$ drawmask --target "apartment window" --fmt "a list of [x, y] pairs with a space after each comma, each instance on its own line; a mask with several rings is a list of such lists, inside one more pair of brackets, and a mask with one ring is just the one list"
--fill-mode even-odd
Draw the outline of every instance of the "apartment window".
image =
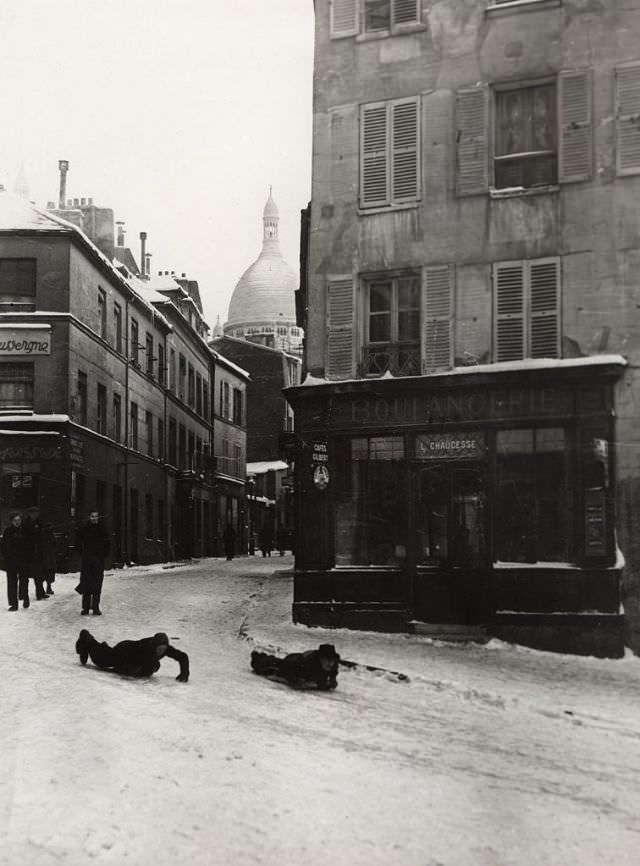
[[164, 385], [166, 381], [165, 358], [164, 346], [159, 341], [158, 346], [158, 380], [160, 384]]
[[515, 89], [497, 90], [495, 94], [495, 129], [494, 184], [497, 189], [508, 187], [531, 187], [557, 183], [557, 131], [556, 86], [554, 82]]
[[147, 445], [147, 454], [152, 457], [154, 453], [153, 432], [153, 414], [149, 411], [145, 411], [145, 422]]
[[364, 350], [363, 369], [364, 375], [379, 375], [387, 371], [400, 375], [415, 375], [420, 373], [420, 279], [418, 275], [411, 275], [386, 278], [374, 278], [365, 283], [365, 324], [366, 344]]
[[196, 374], [195, 395], [195, 404], [196, 412], [200, 415], [202, 415], [202, 390], [203, 384], [201, 375], [198, 373]]
[[163, 499], [158, 499], [157, 504], [157, 521], [158, 539], [161, 540], [165, 538], [165, 503]]
[[203, 380], [202, 399], [203, 408], [202, 413], [203, 417], [208, 420], [209, 416], [209, 384], [207, 380]]
[[242, 449], [240, 445], [234, 443], [234, 475], [237, 477], [242, 477]]
[[420, 23], [421, 5], [420, 0], [332, 0], [330, 18], [332, 39], [357, 35], [361, 33], [384, 34], [402, 32], [402, 28]]
[[9, 363], [1, 362], [0, 367], [0, 409], [33, 409], [34, 363]]
[[497, 84], [492, 88], [483, 84], [463, 88], [456, 93], [456, 191], [459, 196], [487, 193], [492, 185], [495, 191], [505, 190], [514, 191], [589, 180], [593, 169], [592, 92], [591, 73], [589, 69], [561, 71], [554, 79], [505, 85]]
[[76, 413], [79, 423], [85, 426], [87, 425], [88, 413], [88, 382], [86, 373], [78, 370], [77, 377], [77, 406]]
[[164, 426], [164, 423], [162, 419], [158, 419], [157, 431], [158, 437], [158, 457], [162, 460], [164, 460], [165, 456]]
[[121, 396], [115, 392], [113, 395], [112, 407], [113, 415], [113, 438], [118, 443], [122, 441], [122, 411]]
[[187, 464], [186, 457], [186, 432], [185, 428], [182, 424], [178, 424], [178, 468], [185, 469]]
[[175, 349], [170, 348], [169, 353], [169, 365], [168, 374], [169, 378], [168, 385], [169, 389], [174, 393], [176, 392], [176, 356]]
[[193, 366], [190, 364], [188, 364], [187, 396], [187, 401], [189, 406], [193, 408], [195, 405], [195, 372]]
[[225, 419], [230, 419], [230, 390], [228, 382], [220, 382], [220, 416]]
[[195, 435], [193, 431], [188, 431], [188, 450], [187, 455], [188, 459], [187, 466], [190, 470], [195, 470], [195, 452], [196, 448], [195, 443]]
[[173, 416], [169, 418], [168, 438], [169, 462], [172, 466], [177, 466], [177, 431], [176, 420]]
[[238, 425], [241, 426], [243, 422], [243, 396], [242, 391], [238, 388], [233, 388], [233, 422]]
[[130, 359], [135, 365], [139, 364], [139, 332], [138, 323], [135, 319], [131, 318], [130, 327], [130, 337], [131, 341], [130, 352]]
[[556, 258], [497, 263], [493, 269], [494, 292], [494, 361], [508, 361], [526, 358], [556, 358], [560, 356], [560, 261]]
[[29, 312], [35, 310], [36, 283], [36, 260], [29, 258], [0, 258], [0, 312]]
[[186, 373], [186, 360], [184, 356], [180, 352], [179, 357], [179, 368], [178, 373], [179, 377], [178, 390], [178, 395], [180, 399], [184, 401], [185, 397]]
[[146, 372], [149, 376], [153, 376], [154, 354], [154, 343], [153, 336], [147, 332], [145, 340], [146, 362]]
[[107, 300], [105, 291], [99, 287], [98, 292], [98, 317], [99, 333], [102, 339], [107, 340]]
[[122, 324], [123, 320], [122, 307], [116, 302], [114, 302], [113, 312], [114, 334], [114, 348], [118, 353], [122, 353], [123, 349], [123, 331]]
[[145, 496], [145, 537], [151, 540], [154, 536], [154, 517], [153, 496], [147, 493]]
[[130, 404], [130, 446], [133, 450], [138, 448], [138, 404], [132, 401]]
[[97, 384], [97, 432], [104, 435], [107, 435], [107, 391], [105, 386], [101, 384]]
[[420, 197], [420, 101], [418, 97], [361, 105], [360, 142], [360, 208], [387, 207], [416, 202]]
[[512, 562], [567, 561], [569, 557], [570, 538], [569, 503], [569, 456], [564, 428], [502, 430], [498, 431], [496, 442], [497, 485], [496, 490], [496, 553], [499, 560]]

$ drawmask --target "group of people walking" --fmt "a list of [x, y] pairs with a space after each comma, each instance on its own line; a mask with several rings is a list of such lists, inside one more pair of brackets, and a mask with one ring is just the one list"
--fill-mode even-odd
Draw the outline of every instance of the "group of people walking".
[[[7, 587], [8, 611], [13, 612], [18, 611], [20, 601], [25, 609], [30, 607], [30, 580], [34, 583], [36, 600], [44, 600], [53, 595], [56, 570], [56, 537], [51, 523], [41, 524], [36, 509], [31, 509], [24, 516], [19, 512], [14, 513], [2, 536], [0, 545], [7, 577]], [[75, 541], [75, 548], [81, 558], [80, 581], [76, 589], [82, 596], [82, 614], [87, 615], [91, 610], [95, 616], [101, 614], [100, 603], [105, 561], [110, 549], [110, 537], [100, 521], [98, 511], [91, 511], [87, 523], [78, 529]]]

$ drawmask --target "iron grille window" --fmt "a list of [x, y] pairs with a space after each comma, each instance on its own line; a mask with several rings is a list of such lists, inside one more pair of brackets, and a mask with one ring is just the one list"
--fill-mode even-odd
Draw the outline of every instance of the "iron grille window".
[[366, 344], [364, 349], [363, 366], [365, 375], [380, 375], [388, 371], [396, 375], [418, 375], [420, 371], [419, 321], [420, 317], [420, 278], [416, 275], [388, 278], [372, 279], [366, 283]]
[[495, 131], [494, 182], [497, 189], [512, 187], [522, 187], [526, 188], [557, 183], [557, 111], [555, 82], [515, 89], [495, 90]]

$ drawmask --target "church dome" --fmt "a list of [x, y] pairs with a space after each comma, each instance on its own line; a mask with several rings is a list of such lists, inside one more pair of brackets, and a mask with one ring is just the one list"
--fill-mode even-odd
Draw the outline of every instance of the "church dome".
[[284, 259], [280, 250], [278, 236], [278, 209], [270, 192], [263, 214], [264, 235], [262, 249], [257, 259], [242, 275], [235, 288], [230, 301], [227, 321], [223, 329], [227, 334], [233, 329], [250, 325], [276, 326], [280, 324], [295, 325], [295, 292], [298, 286], [298, 279], [295, 272]]

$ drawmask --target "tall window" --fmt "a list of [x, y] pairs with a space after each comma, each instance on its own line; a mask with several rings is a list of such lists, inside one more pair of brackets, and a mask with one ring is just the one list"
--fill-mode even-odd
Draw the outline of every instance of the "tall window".
[[179, 367], [178, 374], [179, 378], [178, 387], [178, 395], [180, 399], [184, 401], [186, 394], [186, 357], [180, 353], [179, 356]]
[[85, 426], [87, 425], [88, 413], [88, 385], [86, 372], [78, 371], [77, 376], [77, 415], [79, 423]]
[[122, 406], [120, 394], [114, 392], [112, 406], [113, 418], [113, 438], [118, 443], [122, 441]]
[[209, 383], [205, 378], [203, 381], [202, 396], [202, 414], [205, 419], [209, 420]]
[[107, 394], [106, 387], [101, 384], [97, 384], [97, 432], [106, 436], [107, 430]]
[[237, 477], [242, 477], [243, 474], [242, 469], [242, 449], [240, 445], [234, 444], [233, 449], [234, 447], [234, 475]]
[[233, 422], [238, 425], [241, 426], [243, 422], [243, 397], [242, 390], [238, 388], [233, 388]]
[[98, 323], [100, 336], [105, 340], [107, 339], [107, 300], [105, 291], [99, 287], [98, 292]]
[[556, 184], [558, 178], [557, 167], [557, 126], [556, 83], [552, 82], [528, 87], [503, 90], [497, 90], [495, 94], [495, 127], [494, 182], [496, 188], [515, 187], [527, 188], [542, 185]]
[[418, 97], [361, 105], [360, 172], [360, 204], [362, 208], [394, 206], [417, 201], [420, 197], [420, 101]]
[[33, 409], [34, 363], [22, 363], [0, 362], [0, 409]]
[[147, 493], [145, 496], [145, 537], [150, 539], [154, 537], [154, 517], [153, 498], [151, 494]]
[[158, 421], [157, 435], [158, 441], [158, 457], [162, 460], [164, 460], [165, 456], [164, 426], [163, 420], [159, 418]]
[[189, 362], [188, 367], [187, 401], [189, 406], [193, 408], [195, 405], [195, 372], [193, 367]]
[[114, 335], [114, 348], [119, 353], [123, 353], [123, 329], [122, 324], [123, 320], [122, 307], [116, 302], [114, 302], [113, 311]]
[[130, 338], [131, 342], [130, 351], [130, 359], [135, 364], [139, 364], [139, 333], [138, 322], [133, 318], [131, 318], [130, 327]]
[[158, 539], [163, 540], [166, 534], [165, 531], [165, 503], [163, 499], [158, 499], [157, 504], [157, 521]]
[[230, 419], [230, 388], [228, 382], [220, 382], [220, 413], [222, 418], [226, 419]]
[[415, 375], [420, 373], [420, 277], [415, 275], [386, 278], [374, 278], [366, 282], [366, 343], [362, 367], [365, 375], [379, 375], [387, 371], [400, 375]]
[[560, 354], [560, 261], [556, 258], [529, 261], [503, 262], [494, 265], [494, 360], [499, 361], [517, 360], [529, 357], [536, 358], [557, 358]]
[[512, 562], [567, 561], [571, 544], [569, 539], [570, 521], [566, 520], [569, 513], [569, 455], [564, 428], [542, 428], [538, 429], [519, 429], [498, 431], [496, 440], [497, 470], [496, 554], [499, 560]]
[[166, 382], [165, 356], [164, 347], [161, 342], [158, 342], [158, 380], [163, 386]]
[[187, 468], [191, 470], [195, 470], [195, 435], [193, 431], [188, 431], [188, 441]]
[[151, 376], [153, 375], [154, 355], [154, 345], [153, 336], [147, 332], [145, 340], [146, 362], [146, 373]]
[[36, 260], [29, 258], [22, 259], [18, 258], [0, 258], [0, 312], [9, 312], [13, 311], [28, 312], [35, 310], [36, 283]]
[[154, 453], [153, 430], [153, 414], [149, 411], [145, 411], [145, 422], [147, 445], [147, 454], [152, 457]]
[[173, 466], [177, 466], [177, 431], [176, 420], [173, 416], [169, 418], [168, 437], [168, 441], [169, 463]]
[[203, 384], [202, 379], [200, 373], [196, 373], [196, 385], [195, 396], [196, 394], [195, 406], [196, 412], [200, 415], [202, 415], [202, 388]]
[[130, 447], [134, 449], [138, 449], [138, 404], [132, 401], [130, 404]]
[[169, 377], [168, 386], [172, 392], [176, 393], [176, 356], [175, 349], [170, 348], [169, 353], [169, 366], [168, 373]]
[[186, 432], [185, 428], [182, 424], [178, 424], [178, 466], [181, 470], [186, 468]]

